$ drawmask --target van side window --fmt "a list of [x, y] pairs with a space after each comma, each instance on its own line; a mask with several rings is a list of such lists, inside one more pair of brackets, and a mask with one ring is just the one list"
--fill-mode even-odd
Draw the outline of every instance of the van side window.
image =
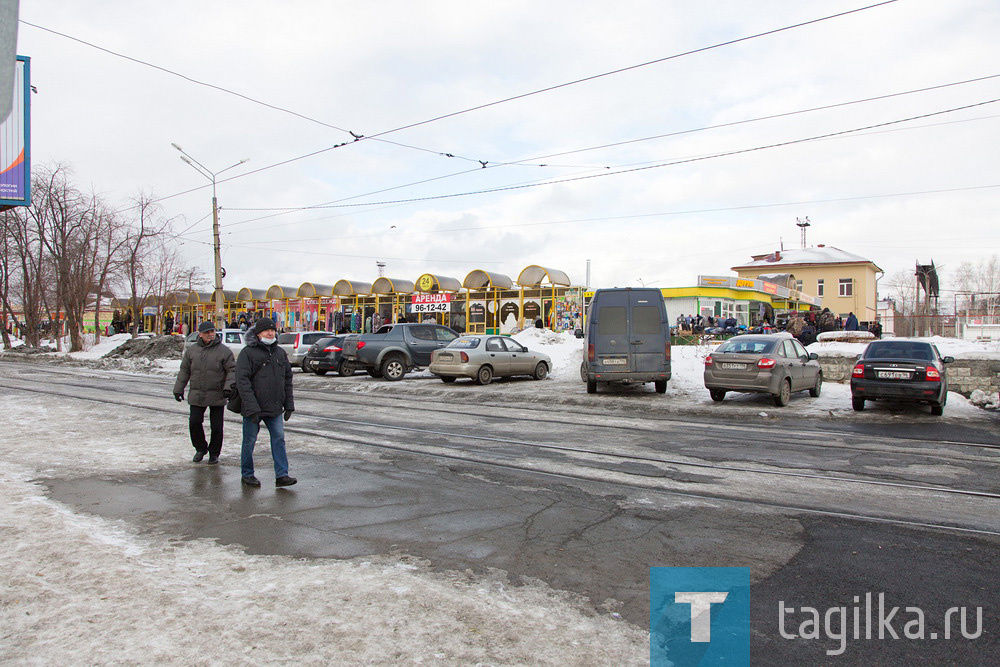
[[600, 308], [598, 319], [598, 334], [603, 335], [624, 335], [627, 333], [626, 308], [621, 306], [606, 306]]
[[633, 326], [633, 334], [638, 335], [657, 334], [661, 333], [661, 316], [659, 308], [652, 306], [636, 306], [632, 308]]

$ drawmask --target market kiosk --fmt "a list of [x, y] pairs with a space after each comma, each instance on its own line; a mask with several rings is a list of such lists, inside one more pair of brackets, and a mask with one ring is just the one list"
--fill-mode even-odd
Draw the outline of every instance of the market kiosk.
[[[470, 333], [494, 333], [500, 330], [499, 323], [512, 316], [515, 329], [518, 325], [522, 306], [516, 306], [519, 301], [519, 292], [513, 288], [513, 281], [507, 275], [481, 270], [474, 270], [467, 275], [461, 286], [467, 290], [464, 329]], [[516, 307], [516, 312], [506, 305], [514, 303]]]
[[333, 287], [333, 295], [339, 299], [339, 309], [333, 313], [333, 332], [352, 332], [357, 333], [363, 330], [365, 314], [365, 308], [371, 308], [374, 313], [374, 297], [371, 296], [373, 288], [371, 283], [346, 280], [337, 280]]
[[[409, 298], [414, 291], [414, 283], [410, 281], [385, 277], [379, 277], [372, 285], [372, 292], [375, 296], [375, 308], [372, 316], [371, 331], [375, 331], [383, 324], [399, 321], [406, 321], [406, 315]], [[367, 323], [368, 319], [366, 313], [366, 331], [368, 331]]]
[[431, 321], [454, 328], [459, 321], [464, 327], [466, 303], [459, 296], [462, 286], [457, 279], [433, 274], [423, 274], [416, 280], [414, 292], [411, 297], [409, 307], [406, 312], [408, 321], [417, 322]]

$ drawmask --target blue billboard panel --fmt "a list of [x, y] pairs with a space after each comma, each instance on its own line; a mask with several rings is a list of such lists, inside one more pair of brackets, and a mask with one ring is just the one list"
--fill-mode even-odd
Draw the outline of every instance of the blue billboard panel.
[[0, 207], [17, 206], [26, 206], [31, 204], [30, 176], [30, 57], [17, 56], [14, 80], [13, 101], [11, 113], [0, 125]]

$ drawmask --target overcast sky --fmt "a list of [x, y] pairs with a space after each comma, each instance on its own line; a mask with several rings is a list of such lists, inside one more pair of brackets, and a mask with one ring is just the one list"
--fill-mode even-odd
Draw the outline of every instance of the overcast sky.
[[720, 0], [715, 2], [550, 0], [493, 2], [177, 1], [173, 2], [21, 0], [18, 53], [32, 57], [33, 163], [66, 162], [82, 186], [95, 189], [124, 210], [140, 189], [158, 197], [191, 262], [212, 274], [210, 182], [181, 161], [172, 141], [215, 172], [249, 157], [249, 162], [218, 177], [226, 289], [375, 279], [380, 259], [388, 276], [413, 280], [426, 271], [462, 279], [475, 268], [516, 275], [529, 263], [558, 268], [582, 285], [591, 260], [591, 286], [690, 286], [698, 274], [725, 275], [752, 255], [801, 245], [796, 219], [809, 216], [808, 244], [828, 244], [870, 258], [890, 275], [931, 259], [948, 270], [998, 253], [1000, 188], [1000, 4], [993, 0], [902, 0], [758, 37], [764, 33], [876, 4], [841, 0], [821, 2]]

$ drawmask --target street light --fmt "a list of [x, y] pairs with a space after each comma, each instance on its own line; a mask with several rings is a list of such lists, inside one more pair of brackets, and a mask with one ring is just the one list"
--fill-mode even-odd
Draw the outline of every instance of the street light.
[[216, 179], [219, 174], [248, 162], [249, 158], [243, 159], [236, 163], [217, 172], [213, 172], [184, 151], [177, 143], [170, 144], [181, 153], [181, 159], [199, 173], [209, 179], [212, 183], [213, 234], [214, 248], [215, 280], [214, 294], [215, 298], [215, 326], [220, 330], [225, 327], [224, 299], [223, 294], [220, 237], [216, 191]]

